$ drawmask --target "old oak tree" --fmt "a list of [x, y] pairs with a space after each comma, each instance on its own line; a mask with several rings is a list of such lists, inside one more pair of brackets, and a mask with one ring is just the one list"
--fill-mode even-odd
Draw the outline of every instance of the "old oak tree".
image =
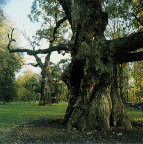
[[61, 44], [57, 46], [51, 46], [50, 48], [42, 50], [35, 50], [33, 51], [25, 49], [10, 49], [10, 45], [13, 40], [12, 37], [9, 42], [8, 48], [10, 52], [26, 52], [30, 55], [35, 55], [41, 53], [49, 53], [56, 50], [67, 50], [71, 51], [72, 60], [70, 64], [61, 75], [62, 80], [66, 83], [70, 92], [70, 98], [66, 113], [64, 118], [64, 122], [70, 130], [73, 126], [80, 130], [108, 129], [112, 126], [119, 126], [121, 125], [127, 128], [131, 128], [131, 124], [126, 115], [124, 111], [123, 103], [121, 98], [117, 90], [117, 84], [116, 80], [117, 74], [117, 70], [116, 68], [119, 63], [123, 63], [127, 62], [138, 61], [143, 59], [143, 52], [132, 52], [138, 49], [143, 47], [143, 32], [139, 32], [131, 35], [125, 38], [121, 38], [112, 40], [106, 40], [104, 36], [104, 32], [105, 28], [108, 23], [108, 14], [102, 11], [102, 8], [100, 0], [58, 0], [62, 7], [65, 13], [65, 17], [59, 21], [55, 28], [55, 30], [59, 27], [62, 22], [68, 19], [72, 29], [73, 35], [69, 44]]

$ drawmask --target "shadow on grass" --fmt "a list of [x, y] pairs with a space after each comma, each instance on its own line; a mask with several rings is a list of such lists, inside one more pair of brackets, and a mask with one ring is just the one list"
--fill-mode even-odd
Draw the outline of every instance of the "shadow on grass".
[[142, 127], [143, 129], [143, 120], [131, 120], [131, 122], [132, 126], [137, 127]]
[[44, 119], [39, 119], [24, 123], [20, 125], [11, 131], [11, 132], [3, 134], [3, 139], [1, 140], [4, 144], [4, 142], [13, 143], [62, 143], [90, 143], [88, 142], [95, 143], [135, 143], [139, 142], [142, 143], [143, 141], [143, 129], [139, 128], [143, 126], [143, 122], [132, 121], [132, 122], [136, 128], [130, 131], [124, 130], [126, 129], [121, 129], [115, 128], [110, 130], [106, 132], [100, 131], [85, 132], [81, 132], [73, 130], [69, 130], [65, 128], [67, 127], [62, 123], [64, 119], [56, 118], [42, 118]]
[[54, 104], [42, 106], [38, 106], [38, 104], [32, 104], [34, 105], [30, 105], [32, 106], [45, 107], [47, 107], [58, 106], [58, 104]]
[[[24, 126], [29, 127], [33, 127], [37, 128], [41, 127], [48, 128], [65, 129], [66, 129], [66, 125], [63, 123], [63, 119], [61, 118], [42, 118], [44, 119], [39, 119], [24, 123], [24, 124], [19, 125], [19, 127], [23, 127]], [[131, 120], [131, 125], [132, 123], [133, 128], [140, 128], [137, 130], [143, 130], [143, 121], [141, 120]]]
[[56, 119], [52, 118], [44, 118], [42, 119], [38, 119], [33, 121], [27, 122], [19, 126], [22, 127], [25, 125], [28, 127], [32, 127], [30, 126], [35, 127], [41, 127], [50, 128], [54, 128], [63, 129], [63, 127], [66, 128], [65, 124], [63, 123], [63, 119], [57, 118], [58, 119], [54, 118]]

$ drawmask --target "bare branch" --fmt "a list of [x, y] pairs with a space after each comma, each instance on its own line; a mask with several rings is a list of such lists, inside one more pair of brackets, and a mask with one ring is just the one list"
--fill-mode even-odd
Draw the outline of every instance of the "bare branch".
[[39, 65], [42, 69], [44, 65], [43, 64], [40, 58], [36, 55], [34, 55], [34, 56], [36, 60], [38, 65]]
[[35, 51], [27, 49], [10, 49], [8, 50], [12, 53], [17, 52], [27, 52], [28, 55], [33, 55], [33, 56], [37, 54], [46, 54], [54, 51], [58, 51], [63, 50], [70, 51], [70, 49], [69, 45], [63, 44], [61, 44], [57, 46], [51, 46], [50, 48], [44, 49], [40, 49]]
[[38, 67], [39, 65], [40, 64], [29, 63], [26, 65], [31, 65], [35, 67]]
[[16, 41], [16, 40], [12, 38], [14, 28], [13, 27], [11, 34], [11, 38], [9, 38], [9, 33], [8, 36], [9, 42], [8, 47], [8, 51], [10, 48], [10, 44], [11, 46], [12, 41]]
[[[11, 35], [11, 39], [10, 37], [9, 40], [8, 49], [10, 53], [19, 52], [27, 52], [28, 55], [33, 55], [34, 56], [38, 54], [45, 54], [50, 53], [54, 51], [58, 51], [63, 50], [70, 51], [70, 49], [69, 45], [65, 44], [60, 44], [57, 46], [52, 46], [46, 49], [43, 49], [35, 50], [35, 46], [33, 49], [34, 50], [24, 49], [19, 49], [21, 48], [15, 49], [10, 49], [10, 44], [11, 46], [12, 41], [15, 41], [15, 39], [12, 39], [13, 31], [14, 30], [13, 28]], [[30, 39], [28, 37], [28, 40], [32, 46], [33, 46], [33, 45]], [[37, 56], [34, 58], [38, 59]], [[9, 37], [9, 33], [8, 36]]]
[[25, 38], [30, 44], [33, 48], [34, 51], [35, 49], [35, 48], [32, 42], [28, 36], [24, 33], [21, 32]]
[[11, 35], [11, 40], [12, 38], [12, 36], [14, 29], [13, 27]]

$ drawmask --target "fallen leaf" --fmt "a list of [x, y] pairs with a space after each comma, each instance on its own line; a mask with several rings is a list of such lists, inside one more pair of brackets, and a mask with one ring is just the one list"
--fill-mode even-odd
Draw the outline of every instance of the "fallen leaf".
[[87, 135], [93, 134], [92, 133], [92, 132], [88, 132]]
[[117, 136], [123, 135], [122, 134], [122, 133], [118, 133]]

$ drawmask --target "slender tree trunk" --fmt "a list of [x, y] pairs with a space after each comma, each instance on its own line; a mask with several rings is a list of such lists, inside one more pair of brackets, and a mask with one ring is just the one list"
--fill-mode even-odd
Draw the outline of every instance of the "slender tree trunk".
[[50, 57], [51, 53], [50, 53], [46, 56], [45, 60], [45, 64], [43, 66], [41, 74], [42, 75], [41, 86], [41, 96], [40, 101], [38, 105], [41, 106], [45, 106], [46, 104], [51, 105], [51, 97], [50, 82], [50, 66], [51, 68], [50, 61]]
[[41, 97], [38, 105], [41, 106], [45, 106], [45, 102], [46, 104], [45, 99], [46, 101], [45, 94], [45, 82], [46, 74], [44, 66], [42, 69], [41, 67], [41, 73], [42, 77], [41, 84]]
[[50, 82], [51, 78], [51, 69], [50, 58], [51, 54], [50, 52], [46, 58], [46, 63], [45, 61], [46, 69], [46, 73], [45, 86], [45, 93], [46, 103], [47, 105], [51, 105], [51, 90], [50, 86], [51, 80]]
[[129, 78], [127, 76], [127, 103], [129, 101], [129, 97], [130, 93], [129, 95], [129, 88], [128, 90], [129, 85], [128, 87], [129, 82]]

